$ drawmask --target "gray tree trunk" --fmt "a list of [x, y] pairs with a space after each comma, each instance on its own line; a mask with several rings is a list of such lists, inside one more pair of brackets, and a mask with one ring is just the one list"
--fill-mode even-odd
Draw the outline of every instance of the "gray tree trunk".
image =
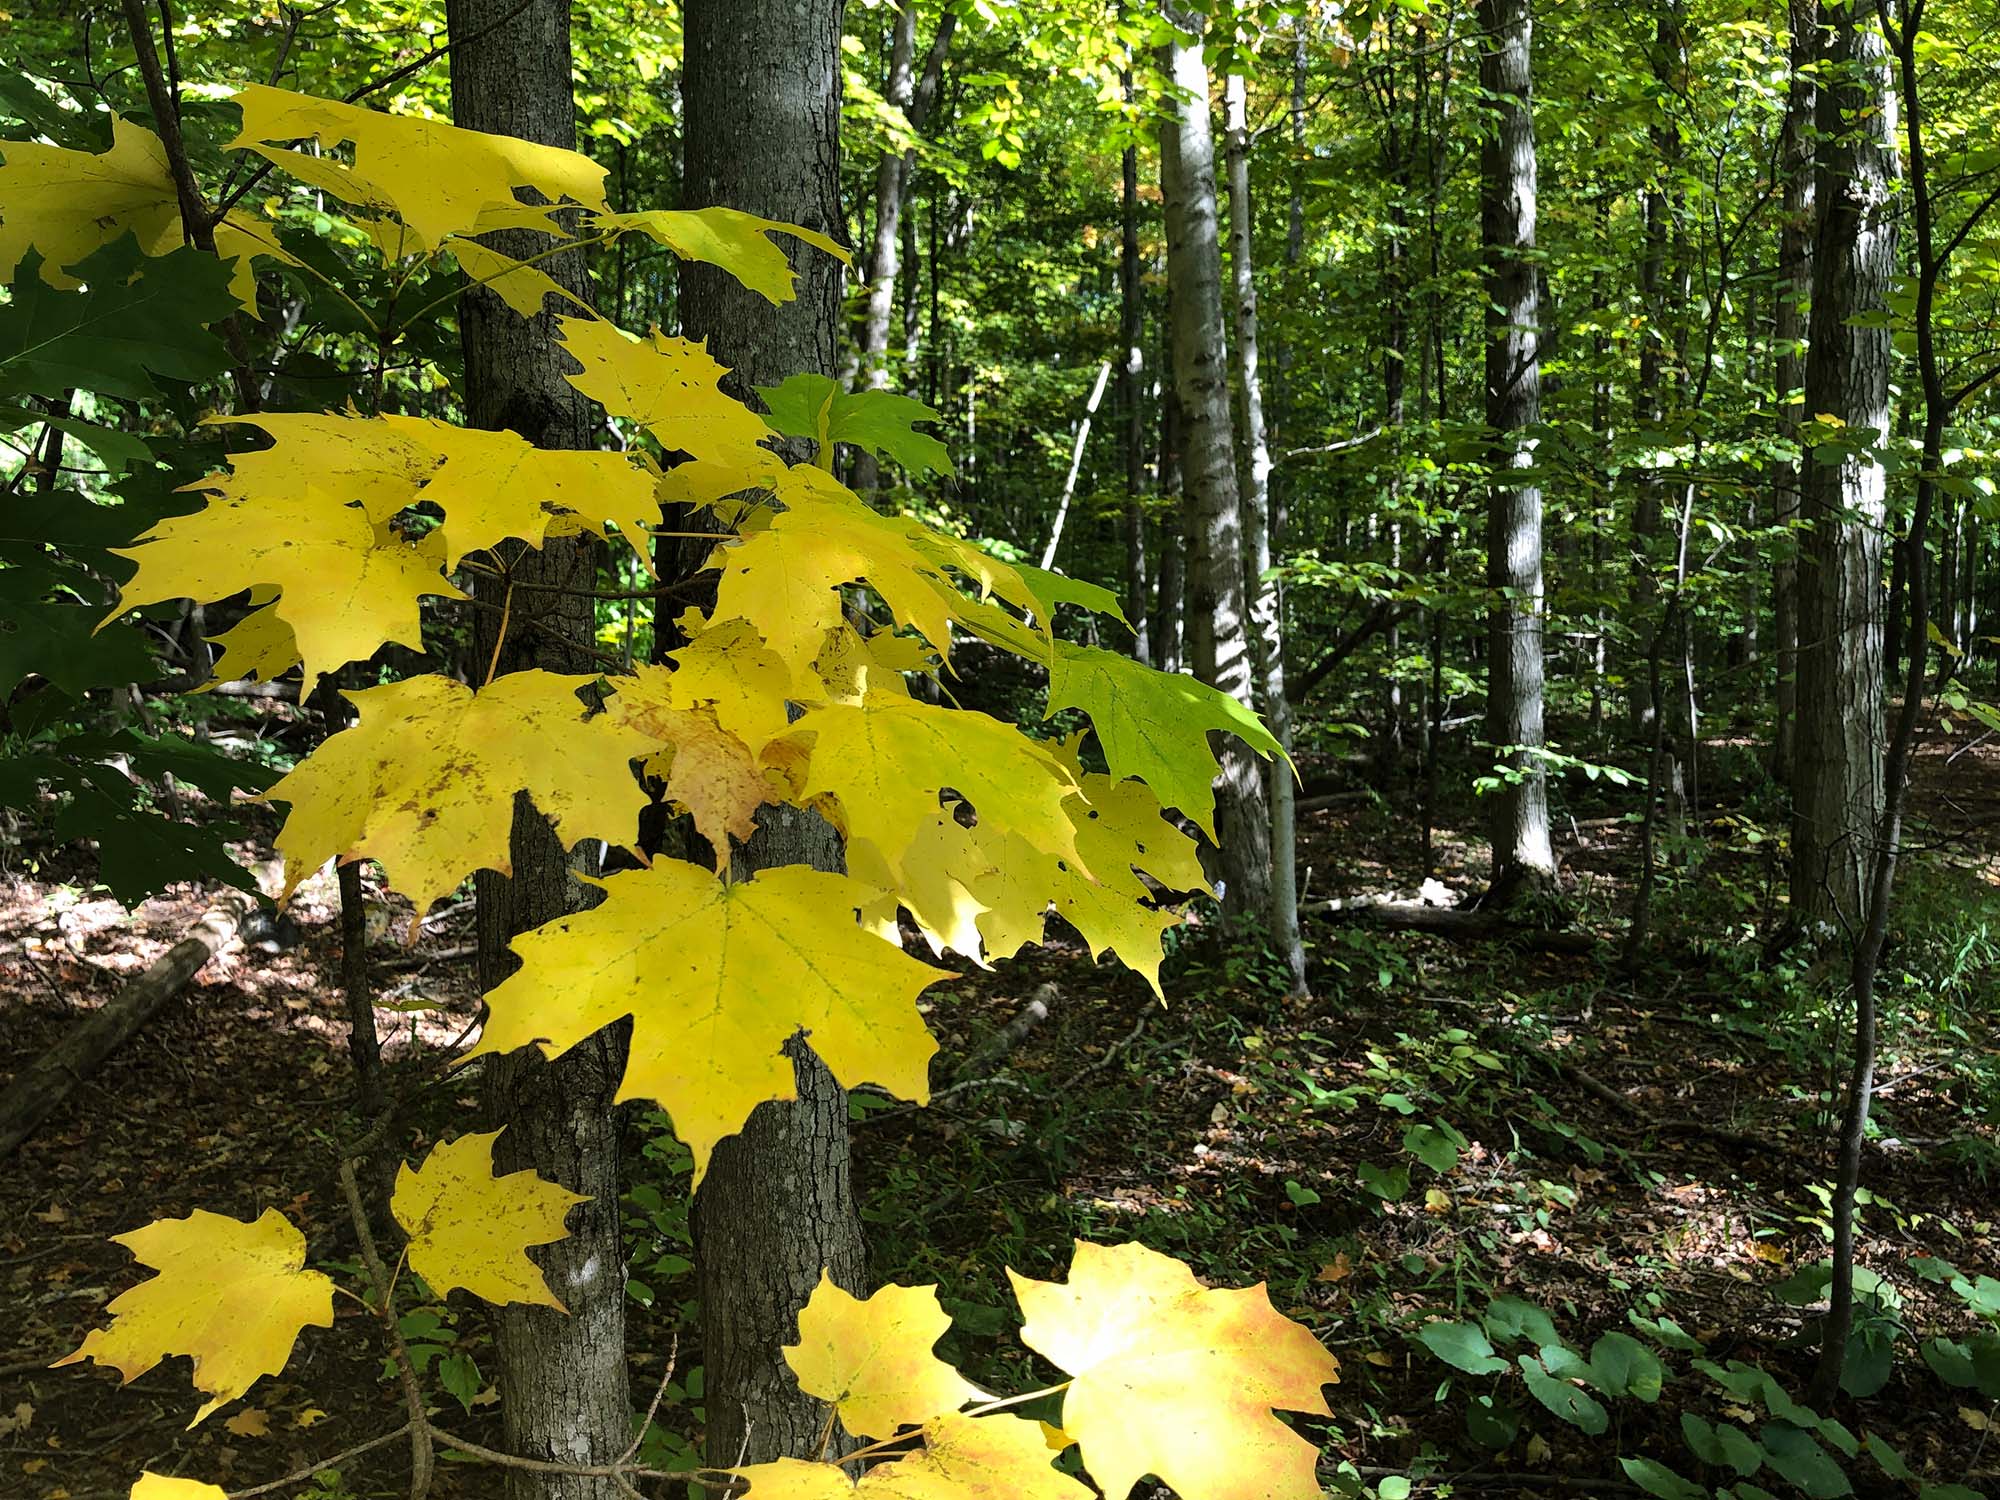
[[[496, 1147], [497, 1171], [529, 1169], [589, 1198], [568, 1216], [569, 1237], [532, 1253], [567, 1311], [511, 1304], [496, 1313], [501, 1404], [508, 1451], [540, 1460], [607, 1463], [626, 1447], [632, 1419], [625, 1358], [625, 1274], [620, 1232], [618, 1130], [612, 1102], [624, 1069], [627, 1033], [621, 1022], [547, 1063], [534, 1049], [486, 1060], [484, 1099], [491, 1123], [504, 1128]], [[446, 13], [453, 45], [452, 104], [457, 125], [574, 149], [568, 6], [559, 0], [450, 0]], [[549, 315], [524, 320], [485, 290], [473, 290], [460, 300], [467, 419], [478, 428], [511, 430], [546, 448], [592, 448], [596, 426], [591, 404], [566, 382]], [[523, 796], [514, 805], [511, 879], [483, 870], [478, 877], [478, 956], [482, 988], [491, 989], [516, 967], [508, 939], [584, 905], [568, 852], [546, 819]], [[475, 620], [476, 669], [593, 672], [594, 606], [588, 596], [539, 591], [515, 593], [505, 642], [498, 640], [499, 615], [482, 609]], [[599, 543], [586, 538], [550, 538], [541, 549], [517, 548], [510, 560], [517, 581], [594, 589]], [[612, 1500], [619, 1492], [611, 1480], [507, 1470], [504, 1485], [509, 1500]], [[563, 255], [540, 264], [560, 284], [588, 300], [589, 280], [580, 255]], [[525, 255], [546, 247], [542, 237], [512, 233], [491, 238], [501, 250]], [[506, 585], [482, 579], [479, 595], [504, 607]]]
[[[780, 1351], [797, 1338], [797, 1315], [825, 1268], [850, 1292], [863, 1289], [865, 1250], [851, 1183], [846, 1095], [808, 1048], [793, 1042], [798, 1100], [760, 1105], [740, 1134], [719, 1144], [695, 1201], [693, 1221], [703, 1322], [708, 1463], [720, 1466], [812, 1455], [828, 1418], [825, 1405], [802, 1394]], [[839, 199], [840, 43], [843, 0], [690, 0], [684, 9], [685, 204], [729, 206], [846, 239]], [[793, 243], [798, 298], [775, 307], [713, 268], [689, 264], [682, 268], [680, 305], [685, 336], [707, 342], [738, 392], [802, 370], [834, 373], [843, 270], [832, 257]], [[835, 830], [812, 812], [768, 809], [755, 836], [734, 858], [736, 875], [788, 863], [838, 871], [844, 860]]]
[[[1245, 541], [1233, 447], [1227, 346], [1224, 328], [1213, 135], [1203, 43], [1169, 4], [1164, 13], [1176, 29], [1162, 61], [1178, 93], [1160, 129], [1173, 333], [1174, 381], [1185, 423], [1183, 468], [1189, 657], [1196, 677], [1250, 705], [1255, 697], [1255, 669], [1244, 567]], [[1225, 916], [1238, 924], [1262, 919], [1270, 899], [1270, 824], [1264, 780], [1257, 758], [1240, 740], [1225, 736], [1220, 747], [1216, 823]]]
[[1891, 201], [1897, 166], [1898, 110], [1887, 67], [1886, 48], [1872, 18], [1858, 17], [1858, 3], [1829, 5], [1817, 111], [1818, 218], [1805, 383], [1807, 414], [1835, 416], [1862, 450], [1821, 456], [1825, 449], [1806, 450], [1800, 514], [1806, 532], [1799, 581], [1798, 689], [1791, 888], [1794, 920], [1811, 930], [1825, 923], [1835, 935], [1851, 936], [1859, 927], [1884, 796], [1883, 598], [1881, 578], [1887, 473], [1873, 451], [1889, 434], [1892, 333], [1885, 311], [1896, 266], [1896, 222]]
[[[869, 280], [859, 355], [861, 384], [868, 389], [886, 389], [889, 381], [886, 361], [896, 285], [900, 269], [900, 245], [907, 194], [915, 163], [915, 152], [889, 150], [878, 164], [874, 194], [874, 219], [871, 254], [866, 268]], [[942, 19], [920, 83], [915, 74], [916, 0], [902, 0], [892, 31], [891, 57], [883, 95], [886, 102], [902, 111], [912, 129], [923, 129], [940, 85], [944, 57], [957, 23], [957, 13], [948, 11]], [[874, 454], [864, 449], [855, 452], [853, 479], [856, 489], [866, 492], [880, 486], [879, 463]]]
[[[1804, 394], [1806, 315], [1811, 290], [1815, 192], [1811, 133], [1816, 105], [1816, 84], [1812, 66], [1818, 46], [1818, 0], [1790, 0], [1789, 92], [1782, 131], [1783, 214], [1780, 235], [1779, 289], [1773, 327], [1778, 433], [1797, 441], [1802, 411], [1793, 398]], [[1790, 782], [1793, 766], [1797, 695], [1798, 609], [1798, 547], [1793, 537], [1780, 538], [1773, 571], [1774, 646], [1776, 658], [1776, 711], [1772, 747], [1772, 770], [1779, 781]], [[1773, 514], [1775, 524], [1787, 525], [1799, 517], [1801, 472], [1798, 464], [1784, 463], [1777, 467]]]
[[[1245, 82], [1234, 74], [1225, 83], [1234, 341], [1232, 351], [1243, 420], [1243, 459], [1240, 486], [1246, 583], [1250, 597], [1252, 646], [1262, 709], [1280, 743], [1290, 746], [1292, 713], [1286, 689], [1281, 602], [1276, 581], [1265, 577], [1273, 565], [1269, 519], [1271, 467], [1259, 370], [1258, 308], [1254, 274], [1253, 215], [1249, 176], [1249, 133]], [[1269, 938], [1287, 965], [1292, 995], [1307, 993], [1306, 962], [1299, 922], [1296, 862], [1296, 788], [1292, 768], [1275, 756], [1265, 768], [1270, 807], [1270, 855]]]
[[[1120, 333], [1121, 353], [1118, 386], [1125, 479], [1124, 535], [1126, 612], [1135, 633], [1131, 652], [1140, 662], [1152, 658], [1148, 613], [1150, 605], [1144, 509], [1140, 498], [1144, 488], [1144, 425], [1141, 385], [1144, 372], [1139, 231], [1138, 154], [1136, 145], [1127, 145], [1122, 154], [1120, 289], [1121, 307]], [[1134, 97], [1133, 73], [1129, 67], [1123, 73], [1123, 90], [1128, 105]]]
[[1540, 294], [1533, 258], [1537, 210], [1537, 159], [1531, 97], [1531, 24], [1528, 0], [1479, 0], [1480, 82], [1494, 102], [1495, 119], [1483, 144], [1481, 212], [1486, 311], [1486, 421], [1492, 433], [1492, 475], [1487, 514], [1488, 584], [1496, 596], [1489, 618], [1488, 740], [1494, 745], [1518, 747], [1508, 759], [1516, 774], [1493, 794], [1493, 900], [1501, 904], [1554, 887], [1554, 859], [1550, 840], [1545, 772], [1535, 751], [1544, 744], [1543, 639], [1544, 617], [1542, 494], [1539, 480], [1522, 473], [1534, 464], [1534, 430], [1540, 422]]

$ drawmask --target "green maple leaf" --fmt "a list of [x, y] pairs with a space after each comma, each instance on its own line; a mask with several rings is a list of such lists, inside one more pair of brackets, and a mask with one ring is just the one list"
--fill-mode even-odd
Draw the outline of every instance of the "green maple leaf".
[[1135, 776], [1147, 783], [1163, 806], [1179, 809], [1213, 837], [1215, 756], [1205, 747], [1209, 731], [1233, 733], [1265, 757], [1284, 751], [1252, 710], [1235, 699], [1186, 675], [1162, 672], [1119, 653], [1060, 642], [1051, 670], [1047, 709], [1050, 714], [1068, 706], [1088, 713], [1113, 778]]
[[757, 388], [769, 409], [769, 424], [787, 436], [811, 438], [823, 444], [847, 442], [900, 465], [917, 477], [927, 472], [952, 473], [947, 447], [935, 437], [916, 431], [913, 424], [939, 420], [939, 413], [914, 399], [883, 390], [844, 391], [830, 376], [800, 371], [776, 386]]
[[75, 388], [135, 399], [159, 394], [153, 375], [184, 382], [206, 379], [228, 368], [228, 351], [206, 326], [230, 315], [238, 305], [229, 290], [230, 267], [213, 255], [188, 247], [157, 258], [144, 257], [129, 234], [66, 268], [87, 284], [78, 291], [57, 291], [42, 280], [40, 255], [30, 250], [16, 269], [9, 302], [0, 309], [0, 393], [56, 395]]
[[90, 688], [151, 681], [158, 675], [140, 631], [126, 625], [95, 632], [104, 612], [101, 606], [48, 602], [40, 567], [0, 570], [0, 696], [10, 695], [22, 680], [32, 674], [41, 675], [72, 696], [80, 696]]

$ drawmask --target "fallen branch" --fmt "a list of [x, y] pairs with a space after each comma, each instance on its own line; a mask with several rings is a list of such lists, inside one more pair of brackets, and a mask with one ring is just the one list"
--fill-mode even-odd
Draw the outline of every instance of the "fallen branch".
[[955, 1083], [980, 1077], [994, 1064], [1008, 1057], [1048, 1018], [1052, 1004], [1059, 998], [1059, 989], [1053, 982], [1046, 982], [1036, 988], [1027, 1004], [998, 1032], [969, 1056], [953, 1078]]
[[70, 1029], [54, 1046], [19, 1072], [0, 1099], [0, 1159], [9, 1156], [23, 1144], [66, 1097], [178, 995], [199, 970], [234, 939], [243, 920], [257, 908], [257, 898], [249, 892], [230, 889], [202, 915], [191, 933], [115, 996]]

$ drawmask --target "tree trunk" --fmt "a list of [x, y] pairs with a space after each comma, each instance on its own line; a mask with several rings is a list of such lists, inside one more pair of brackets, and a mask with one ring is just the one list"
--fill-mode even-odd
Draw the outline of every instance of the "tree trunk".
[[[624, 1450], [632, 1421], [626, 1373], [624, 1264], [620, 1236], [618, 1131], [612, 1103], [624, 1069], [627, 1029], [622, 1023], [600, 1032], [550, 1063], [533, 1049], [486, 1061], [484, 1097], [491, 1124], [505, 1128], [495, 1148], [498, 1171], [529, 1169], [589, 1198], [569, 1215], [570, 1236], [533, 1253], [567, 1312], [515, 1303], [495, 1312], [501, 1364], [498, 1381], [508, 1452], [548, 1461], [605, 1464]], [[575, 148], [568, 5], [555, 0], [449, 0], [447, 15], [453, 49], [452, 104], [456, 124], [565, 148]], [[513, 430], [540, 448], [593, 447], [596, 425], [591, 404], [566, 382], [550, 315], [523, 319], [482, 288], [465, 293], [460, 302], [466, 417], [473, 427]], [[490, 990], [517, 966], [507, 940], [584, 904], [566, 847], [524, 795], [516, 800], [511, 839], [512, 879], [485, 870], [478, 875], [478, 945], [481, 986]], [[507, 614], [477, 614], [474, 660], [499, 670], [593, 671], [594, 605], [587, 596], [537, 590], [516, 595]], [[599, 544], [589, 537], [550, 538], [541, 549], [517, 547], [509, 563], [519, 582], [588, 591], [595, 587]], [[619, 1492], [611, 1479], [508, 1470], [504, 1484], [508, 1500], [612, 1500]], [[578, 296], [590, 296], [582, 256], [568, 253], [540, 262], [541, 270]], [[517, 231], [491, 237], [495, 247], [520, 256], [546, 247], [546, 237]], [[506, 586], [481, 580], [480, 595], [500, 604]]]
[[[1234, 74], [1226, 82], [1226, 149], [1230, 212], [1229, 228], [1235, 340], [1231, 349], [1243, 419], [1244, 449], [1240, 484], [1245, 574], [1250, 601], [1250, 635], [1261, 708], [1275, 735], [1289, 749], [1292, 715], [1286, 687], [1281, 603], [1275, 579], [1266, 579], [1273, 562], [1269, 517], [1271, 467], [1259, 370], [1258, 307], [1254, 273], [1253, 218], [1248, 156], [1250, 146], [1245, 82]], [[1270, 811], [1269, 940], [1285, 962], [1293, 996], [1307, 993], [1306, 960], [1299, 923], [1296, 865], [1296, 793], [1293, 768], [1276, 756], [1264, 768]]]
[[[1135, 633], [1131, 653], [1140, 661], [1151, 660], [1145, 514], [1141, 500], [1144, 484], [1142, 377], [1144, 372], [1143, 321], [1139, 268], [1138, 153], [1136, 145], [1128, 145], [1122, 154], [1121, 249], [1119, 276], [1121, 305], [1118, 398], [1121, 417], [1125, 485], [1124, 532], [1126, 613]], [[1123, 73], [1123, 90], [1128, 105], [1134, 97], [1133, 75], [1129, 66]]]
[[[1175, 29], [1163, 62], [1179, 93], [1160, 131], [1172, 306], [1174, 378], [1186, 426], [1183, 465], [1185, 490], [1189, 654], [1196, 678], [1248, 704], [1254, 701], [1254, 659], [1244, 566], [1245, 544], [1230, 419], [1228, 357], [1224, 330], [1214, 153], [1206, 63], [1199, 34], [1180, 30], [1181, 21], [1171, 4], [1164, 13]], [[1256, 756], [1238, 738], [1222, 738], [1216, 824], [1225, 917], [1237, 924], [1261, 919], [1270, 901], [1270, 824], [1263, 775]]]
[[1505, 759], [1512, 773], [1494, 794], [1492, 899], [1499, 904], [1553, 889], [1554, 873], [1544, 770], [1537, 752], [1544, 743], [1542, 509], [1541, 481], [1525, 473], [1534, 463], [1534, 430], [1540, 422], [1540, 296], [1533, 260], [1537, 209], [1537, 163], [1531, 101], [1531, 24], [1528, 0], [1479, 0], [1481, 85], [1493, 100], [1496, 120], [1482, 146], [1482, 240], [1486, 297], [1486, 418], [1493, 444], [1487, 519], [1488, 584], [1495, 594], [1489, 622], [1488, 740], [1496, 747], [1516, 747]]
[[1896, 170], [1896, 102], [1889, 89], [1882, 37], [1849, 6], [1831, 7], [1817, 113], [1819, 217], [1805, 382], [1807, 414], [1836, 417], [1855, 450], [1835, 453], [1818, 444], [1805, 452], [1802, 494], [1805, 552], [1800, 574], [1798, 721], [1794, 786], [1792, 897], [1794, 922], [1851, 938], [1857, 932], [1884, 795], [1882, 548], [1886, 513], [1886, 472], [1875, 451], [1889, 434], [1892, 333], [1885, 310], [1896, 265], [1896, 222], [1890, 202]]
[[[798, 1099], [759, 1105], [741, 1133], [717, 1146], [693, 1213], [706, 1375], [707, 1459], [714, 1466], [812, 1455], [826, 1424], [826, 1407], [801, 1393], [780, 1351], [797, 1338], [797, 1315], [825, 1268], [850, 1292], [863, 1289], [865, 1251], [850, 1178], [846, 1093], [797, 1039], [792, 1044]], [[685, 204], [690, 207], [725, 205], [846, 239], [839, 199], [840, 47], [842, 0], [689, 0], [684, 11]], [[790, 243], [798, 278], [797, 300], [776, 307], [713, 268], [690, 264], [682, 269], [681, 312], [685, 336], [705, 340], [738, 391], [801, 371], [834, 372], [841, 302], [841, 268], [833, 257]], [[756, 834], [733, 860], [737, 876], [788, 863], [835, 871], [844, 864], [838, 836], [818, 815], [789, 807], [766, 810]]]
[[[867, 389], [886, 389], [889, 383], [886, 363], [906, 199], [915, 164], [915, 151], [890, 150], [884, 153], [877, 170], [874, 194], [874, 219], [871, 254], [867, 266], [868, 286], [859, 356], [860, 383]], [[883, 95], [885, 102], [902, 113], [911, 129], [922, 129], [939, 86], [944, 57], [958, 20], [955, 11], [943, 16], [920, 83], [914, 72], [916, 0], [902, 0], [894, 25], [889, 68]], [[870, 450], [856, 449], [853, 473], [854, 488], [866, 492], [880, 486], [879, 462]]]
[[[1817, 90], [1812, 65], [1817, 51], [1819, 0], [1790, 0], [1789, 86], [1780, 146], [1784, 196], [1780, 240], [1779, 288], [1774, 327], [1778, 434], [1796, 443], [1800, 425], [1805, 366], [1805, 312], [1812, 286], [1812, 248], [1816, 201], [1811, 136]], [[1773, 572], [1774, 647], [1776, 658], [1776, 711], [1771, 754], [1773, 775], [1788, 784], [1793, 770], [1799, 645], [1797, 539], [1789, 533], [1778, 540]], [[1773, 519], [1781, 527], [1790, 526], [1799, 516], [1801, 469], [1797, 463], [1783, 462], [1776, 468]]]

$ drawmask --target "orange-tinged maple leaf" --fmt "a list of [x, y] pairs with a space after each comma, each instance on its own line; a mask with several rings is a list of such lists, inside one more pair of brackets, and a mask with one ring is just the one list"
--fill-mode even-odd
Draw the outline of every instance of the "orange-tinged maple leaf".
[[1338, 1380], [1338, 1362], [1308, 1330], [1275, 1312], [1262, 1285], [1244, 1290], [1205, 1290], [1183, 1263], [1134, 1243], [1109, 1247], [1078, 1241], [1067, 1284], [1043, 1283], [1009, 1272], [1025, 1317], [1021, 1340], [1073, 1377], [1064, 1397], [1062, 1428], [1077, 1440], [1085, 1465], [1109, 1500], [1123, 1500], [1143, 1475], [1155, 1474], [1185, 1500], [1319, 1500], [1315, 1446], [1277, 1420], [1272, 1407], [1327, 1415], [1322, 1385]]
[[655, 747], [643, 733], [604, 713], [587, 716], [576, 692], [597, 678], [525, 670], [503, 676], [479, 692], [439, 675], [425, 675], [346, 694], [360, 715], [356, 725], [332, 736], [264, 795], [292, 806], [275, 844], [286, 861], [285, 898], [328, 859], [372, 858], [381, 864], [391, 887], [410, 897], [420, 914], [478, 868], [511, 873], [509, 810], [516, 792], [525, 791], [571, 845], [588, 836], [619, 844], [633, 842], [645, 799], [629, 764]]
[[87, 1359], [116, 1368], [127, 1383], [173, 1354], [192, 1357], [194, 1386], [210, 1395], [189, 1426], [245, 1393], [259, 1377], [281, 1371], [303, 1326], [331, 1327], [333, 1282], [319, 1272], [304, 1269], [306, 1242], [298, 1229], [273, 1208], [253, 1223], [199, 1210], [182, 1219], [160, 1220], [112, 1239], [158, 1273], [111, 1301], [112, 1326], [89, 1333], [77, 1350], [55, 1363], [57, 1367]]
[[[645, 773], [664, 779], [666, 797], [686, 810], [715, 853], [717, 869], [728, 859], [732, 838], [746, 842], [754, 832], [757, 809], [781, 801], [748, 746], [720, 724], [712, 706], [689, 703], [680, 690], [681, 673], [641, 664], [632, 676], [609, 679], [615, 691], [606, 708], [609, 716], [651, 739], [660, 748], [645, 760]], [[781, 715], [785, 707], [781, 697], [774, 706]]]
[[956, 1409], [980, 1393], [957, 1370], [936, 1356], [932, 1348], [952, 1322], [939, 1303], [936, 1287], [884, 1286], [866, 1299], [858, 1299], [839, 1287], [825, 1271], [799, 1318], [799, 1343], [786, 1347], [783, 1354], [804, 1392], [835, 1404], [843, 1424], [851, 1433], [879, 1439]]
[[618, 1098], [653, 1098], [667, 1110], [701, 1177], [716, 1142], [738, 1130], [758, 1102], [795, 1097], [793, 1064], [782, 1048], [799, 1031], [844, 1086], [874, 1081], [903, 1098], [928, 1099], [928, 1061], [937, 1048], [913, 1002], [921, 990], [949, 975], [909, 957], [859, 926], [854, 914], [877, 893], [845, 876], [789, 865], [728, 885], [693, 863], [661, 859], [648, 868], [604, 878], [605, 902], [517, 936], [512, 945], [523, 966], [487, 996], [491, 1014], [473, 1056], [536, 1044], [553, 1057], [624, 1015], [634, 1019], [629, 1058]]
[[938, 1417], [923, 1428], [924, 1448], [893, 1462], [877, 1464], [856, 1482], [835, 1465], [783, 1458], [733, 1471], [748, 1483], [754, 1500], [1092, 1500], [1089, 1488], [1051, 1466], [1054, 1454], [1043, 1435], [1042, 1424], [1002, 1413], [976, 1418], [953, 1413]]
[[551, 1243], [567, 1236], [564, 1220], [572, 1207], [589, 1199], [524, 1170], [497, 1177], [492, 1164], [497, 1132], [467, 1134], [435, 1146], [420, 1167], [401, 1164], [389, 1207], [409, 1237], [409, 1263], [440, 1296], [458, 1287], [495, 1304], [522, 1302], [567, 1310], [550, 1289], [542, 1272], [524, 1253], [527, 1247]]

